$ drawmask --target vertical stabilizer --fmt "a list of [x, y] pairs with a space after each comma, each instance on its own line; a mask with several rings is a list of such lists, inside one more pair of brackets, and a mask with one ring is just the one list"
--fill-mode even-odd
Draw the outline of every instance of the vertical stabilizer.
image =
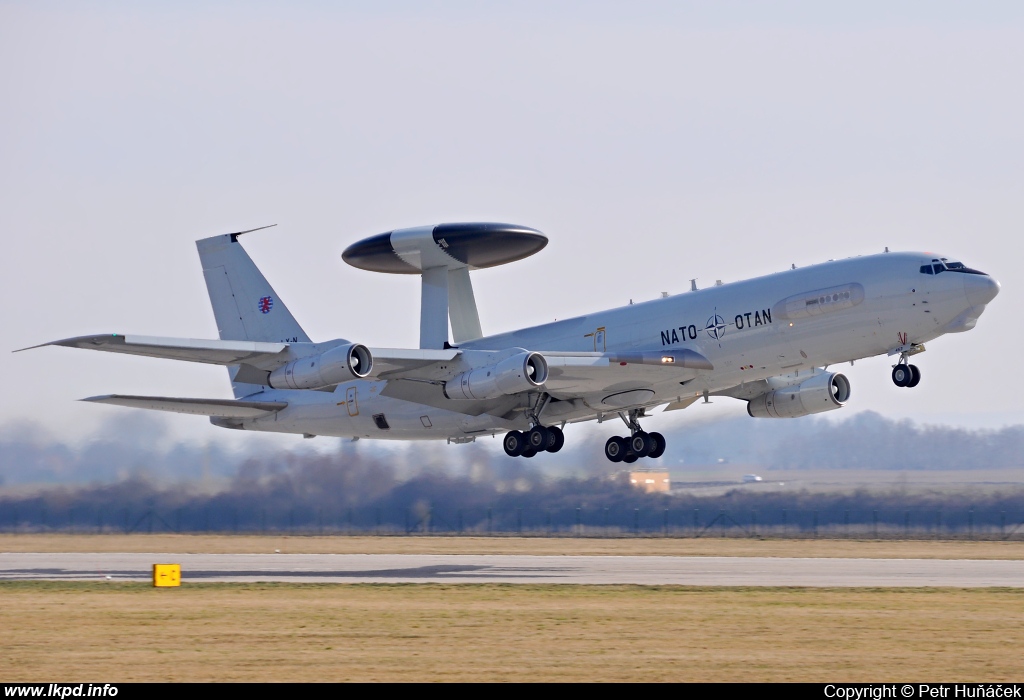
[[[210, 299], [218, 327], [220, 339], [274, 342], [309, 342], [309, 338], [237, 240], [238, 234], [229, 234], [198, 240], [197, 244]], [[236, 398], [262, 390], [258, 385], [243, 384], [232, 381]], [[232, 380], [239, 369], [233, 365], [228, 371]]]

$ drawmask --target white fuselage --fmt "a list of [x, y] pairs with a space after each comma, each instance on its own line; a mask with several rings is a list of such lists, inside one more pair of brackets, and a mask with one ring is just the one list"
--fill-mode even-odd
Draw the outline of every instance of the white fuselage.
[[[674, 380], [648, 386], [652, 392], [642, 405], [652, 406], [726, 390], [745, 383], [887, 353], [904, 346], [924, 343], [944, 334], [971, 329], [990, 297], [972, 293], [974, 283], [988, 276], [951, 271], [924, 275], [920, 268], [935, 259], [927, 253], [887, 253], [830, 262], [654, 300], [462, 343], [461, 350], [523, 348], [533, 351], [604, 352], [696, 350], [715, 366], [683, 384]], [[462, 439], [527, 427], [527, 416], [511, 420], [484, 413], [479, 415], [383, 396], [388, 381], [358, 380], [339, 385], [334, 392], [268, 390], [250, 398], [286, 401], [289, 407], [271, 416], [245, 421], [244, 429], [349, 437], [408, 440]], [[593, 419], [611, 410], [594, 402], [583, 401], [562, 405], [560, 413], [541, 416], [553, 423]], [[383, 415], [387, 428], [378, 426]]]

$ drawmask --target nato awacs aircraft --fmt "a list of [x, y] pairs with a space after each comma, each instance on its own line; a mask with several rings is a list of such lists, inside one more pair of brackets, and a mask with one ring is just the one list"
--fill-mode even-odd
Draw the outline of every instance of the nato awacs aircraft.
[[87, 398], [91, 402], [210, 416], [211, 423], [226, 428], [314, 435], [403, 440], [444, 439], [455, 444], [502, 433], [506, 454], [526, 457], [562, 449], [566, 423], [621, 418], [629, 434], [608, 438], [604, 453], [613, 462], [661, 457], [666, 447], [663, 435], [643, 430], [640, 423], [655, 406], [675, 411], [714, 395], [746, 400], [749, 416], [768, 418], [798, 417], [841, 408], [851, 395], [849, 379], [827, 367], [881, 354], [896, 358], [891, 377], [897, 387], [916, 387], [922, 373], [907, 359], [923, 351], [928, 340], [971, 329], [1000, 288], [996, 280], [953, 259], [927, 253], [883, 253], [820, 264], [688, 292], [497, 335], [483, 334], [469, 272], [519, 260], [542, 250], [548, 239], [538, 230], [515, 225], [457, 223], [390, 231], [352, 244], [341, 256], [349, 264], [367, 271], [421, 275], [420, 348], [378, 348], [341, 339], [313, 343], [238, 242], [243, 232], [198, 240], [197, 245], [220, 337], [219, 341], [107, 334], [64, 339], [49, 344], [227, 366], [235, 400], [111, 395]]

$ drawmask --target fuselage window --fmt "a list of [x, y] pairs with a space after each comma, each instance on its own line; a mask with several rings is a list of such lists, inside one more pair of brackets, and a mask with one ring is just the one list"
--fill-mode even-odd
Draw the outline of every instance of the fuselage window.
[[933, 275], [933, 270], [931, 265], [925, 265], [921, 266], [920, 271], [923, 274]]
[[798, 319], [851, 308], [862, 302], [864, 298], [863, 288], [858, 282], [792, 296], [781, 301], [775, 306], [783, 319]]

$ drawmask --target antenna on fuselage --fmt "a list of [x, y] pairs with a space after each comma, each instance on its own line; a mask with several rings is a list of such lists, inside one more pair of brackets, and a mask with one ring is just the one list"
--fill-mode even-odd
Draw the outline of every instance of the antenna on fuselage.
[[269, 228], [276, 226], [278, 224], [271, 224], [243, 231], [237, 232], [230, 234], [229, 233], [231, 242], [236, 242], [238, 237], [242, 235]]
[[450, 321], [453, 339], [456, 344], [482, 337], [482, 331], [469, 271], [515, 262], [538, 252], [547, 245], [548, 238], [535, 229], [507, 224], [485, 223], [455, 223], [396, 230], [367, 238], [348, 247], [341, 256], [345, 262], [361, 269], [396, 274], [420, 274], [421, 280], [420, 347], [426, 349], [442, 349], [448, 344], [448, 327]]

